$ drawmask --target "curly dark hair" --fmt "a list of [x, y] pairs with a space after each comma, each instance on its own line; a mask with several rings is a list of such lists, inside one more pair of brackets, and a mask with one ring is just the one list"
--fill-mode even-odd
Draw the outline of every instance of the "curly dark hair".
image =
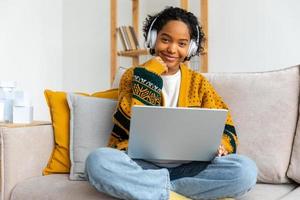
[[[144, 22], [143, 29], [143, 35], [145, 39], [147, 42], [147, 38], [150, 27], [154, 19], [155, 21], [152, 27], [152, 30], [157, 30], [157, 34], [162, 28], [162, 27], [172, 20], [178, 20], [184, 22], [188, 27], [190, 31], [190, 38], [197, 42], [197, 37], [200, 37], [197, 45], [198, 47], [196, 54], [197, 55], [198, 55], [203, 52], [204, 48], [203, 47], [203, 43], [205, 39], [205, 36], [202, 28], [199, 24], [197, 17], [192, 13], [185, 10], [181, 8], [175, 7], [166, 7], [165, 9], [158, 13], [153, 15], [148, 15]], [[155, 54], [155, 50], [154, 49], [150, 49], [151, 56]], [[191, 57], [187, 58], [185, 59], [189, 61]], [[199, 36], [198, 35], [198, 34], [197, 27], [199, 31]]]

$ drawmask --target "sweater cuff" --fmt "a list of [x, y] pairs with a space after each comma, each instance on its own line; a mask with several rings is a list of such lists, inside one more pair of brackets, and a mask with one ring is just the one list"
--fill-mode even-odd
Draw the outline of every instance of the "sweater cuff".
[[138, 67], [134, 69], [133, 85], [133, 97], [140, 101], [142, 103], [146, 105], [160, 105], [161, 101], [161, 91], [163, 84], [162, 78], [160, 76], [141, 67]]

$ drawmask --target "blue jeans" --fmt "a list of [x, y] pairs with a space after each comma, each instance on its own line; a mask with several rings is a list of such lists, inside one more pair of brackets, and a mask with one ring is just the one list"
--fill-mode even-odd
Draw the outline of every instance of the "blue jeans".
[[257, 169], [255, 163], [247, 157], [235, 154], [231, 154], [226, 156], [214, 158], [211, 162], [193, 162], [185, 164], [172, 168], [163, 168], [146, 161], [140, 160], [133, 160], [124, 152], [110, 148], [99, 148], [91, 153], [86, 160], [86, 176], [91, 185], [99, 191], [121, 199], [154, 200], [165, 200], [169, 199], [169, 194], [170, 190], [174, 191], [192, 199], [214, 199], [228, 197], [237, 197], [244, 194], [248, 191], [255, 185], [257, 176]]

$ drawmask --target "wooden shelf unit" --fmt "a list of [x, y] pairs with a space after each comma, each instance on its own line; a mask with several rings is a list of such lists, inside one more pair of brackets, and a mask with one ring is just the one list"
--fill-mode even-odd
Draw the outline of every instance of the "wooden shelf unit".
[[[139, 55], [147, 55], [148, 53], [147, 49], [142, 49], [126, 51], [119, 51], [118, 53], [117, 46], [117, 26], [118, 28], [117, 19], [117, 0], [110, 0], [110, 7], [111, 15], [110, 13], [111, 23], [111, 62], [111, 71], [110, 69], [111, 74], [110, 77], [111, 83], [113, 82], [118, 64], [117, 65], [118, 56], [132, 57], [132, 65], [139, 65]], [[201, 12], [200, 21], [206, 36], [206, 40], [204, 45], [205, 53], [201, 54], [201, 58], [202, 64], [200, 68], [200, 72], [208, 72], [208, 35], [208, 0], [200, 0], [200, 10]], [[137, 36], [139, 39], [139, 29], [138, 31], [139, 23], [139, 0], [132, 0], [132, 25]], [[180, 3], [182, 8], [189, 10], [189, 0], [181, 0]]]
[[[110, 3], [111, 9], [111, 60], [111, 83], [113, 82], [117, 67], [117, 62], [118, 56], [132, 57], [132, 65], [138, 65], [139, 63], [139, 56], [142, 55], [147, 55], [147, 51], [146, 49], [142, 49], [126, 51], [119, 51], [118, 53], [117, 46], [117, 26], [118, 28], [117, 21], [117, 0], [111, 0], [111, 5]], [[132, 2], [132, 25], [135, 32], [138, 38], [139, 38], [139, 28], [138, 30], [139, 22], [138, 18], [139, 16], [139, 0], [131, 0]]]
[[117, 54], [118, 56], [131, 57], [135, 57], [141, 55], [148, 55], [149, 53], [147, 49], [138, 49], [136, 50], [122, 51], [118, 51]]

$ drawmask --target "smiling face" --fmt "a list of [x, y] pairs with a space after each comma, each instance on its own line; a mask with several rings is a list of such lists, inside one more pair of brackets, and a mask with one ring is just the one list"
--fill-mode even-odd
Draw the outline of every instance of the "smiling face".
[[187, 56], [190, 40], [190, 32], [188, 26], [184, 22], [176, 20], [171, 20], [164, 26], [162, 28], [158, 33], [155, 46], [155, 55], [161, 57], [166, 64], [168, 68], [168, 75], [175, 74], [179, 70], [180, 64]]

